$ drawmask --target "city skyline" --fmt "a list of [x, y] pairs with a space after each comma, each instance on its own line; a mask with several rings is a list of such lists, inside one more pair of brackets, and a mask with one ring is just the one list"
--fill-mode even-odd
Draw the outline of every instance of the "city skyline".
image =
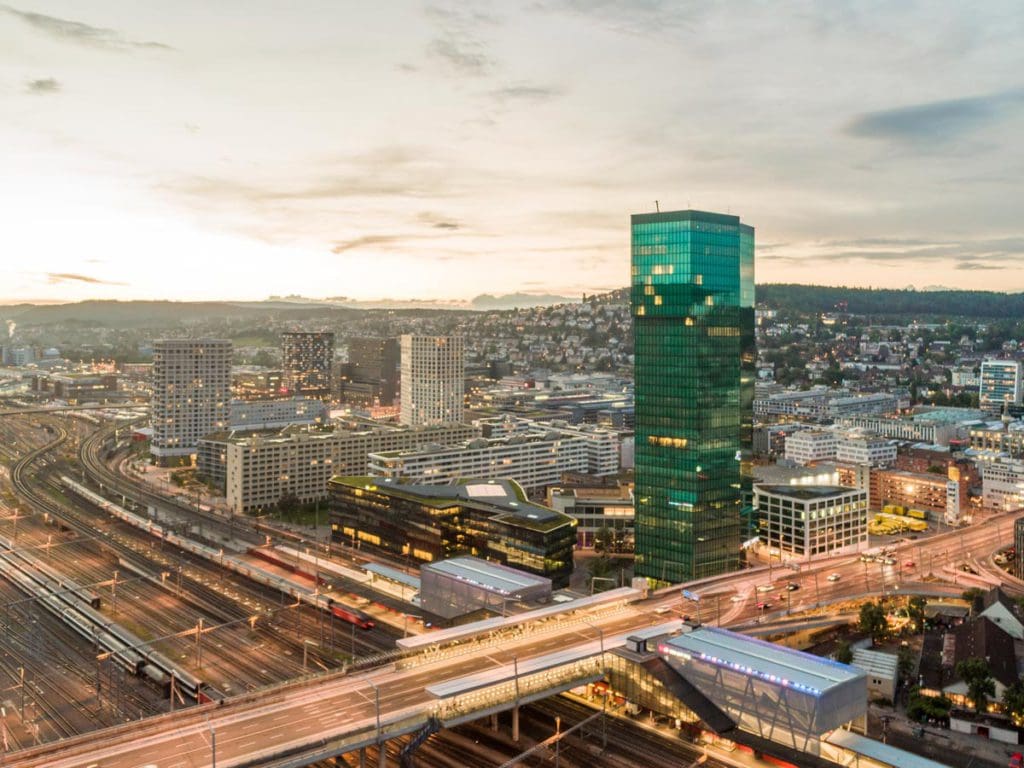
[[541, 2], [518, 6], [401, 5], [384, 8], [311, 3], [300, 13], [271, 4], [179, 4], [171, 15], [150, 4], [23, 2], [0, 6], [0, 98], [10, 118], [0, 128], [6, 171], [0, 185], [8, 217], [0, 301], [108, 299], [262, 299], [272, 294], [465, 300], [480, 293], [588, 293], [626, 286], [629, 243], [623, 233], [630, 212], [692, 208], [742, 213], [759, 230], [758, 277], [767, 282], [1024, 290], [1024, 278], [1012, 269], [1024, 250], [1019, 223], [1021, 153], [1014, 152], [1023, 117], [1022, 52], [1016, 44], [1024, 19], [1010, 3], [931, 14], [927, 8], [754, 6]]

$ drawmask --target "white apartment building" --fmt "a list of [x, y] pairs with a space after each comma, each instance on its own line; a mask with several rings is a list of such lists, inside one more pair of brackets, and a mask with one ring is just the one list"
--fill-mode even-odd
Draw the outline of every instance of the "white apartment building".
[[465, 377], [464, 370], [464, 341], [462, 337], [452, 336], [437, 337], [433, 336], [403, 335], [401, 339], [401, 402], [400, 420], [403, 425], [418, 426], [461, 422], [463, 418]]
[[622, 452], [618, 436], [615, 431], [588, 424], [572, 425], [562, 420], [542, 421], [506, 416], [476, 420], [473, 425], [480, 427], [482, 436], [486, 438], [507, 438], [519, 435], [542, 435], [555, 432], [568, 438], [577, 438], [584, 441], [587, 457], [588, 473], [596, 475], [608, 475], [616, 473], [622, 467]]
[[951, 378], [951, 386], [960, 388], [965, 387], [972, 387], [979, 386], [980, 382], [980, 377], [978, 372], [971, 368], [954, 368], [950, 370]]
[[156, 340], [153, 355], [151, 413], [152, 429], [151, 452], [162, 461], [185, 458], [195, 453], [200, 439], [207, 434], [224, 429], [228, 422], [231, 385], [232, 343], [228, 340], [200, 339]]
[[979, 394], [979, 405], [982, 410], [993, 411], [1000, 411], [1005, 403], [1012, 405], [1022, 405], [1022, 381], [1021, 362], [1014, 360], [986, 360], [981, 363]]
[[328, 409], [323, 400], [301, 397], [276, 400], [232, 400], [230, 404], [230, 414], [228, 428], [232, 430], [260, 430], [279, 429], [293, 424], [306, 425], [325, 423], [328, 418]]
[[785, 445], [785, 458], [801, 465], [807, 465], [815, 462], [835, 460], [840, 437], [836, 432], [816, 430], [805, 430], [788, 436]]
[[615, 433], [592, 427], [572, 427], [554, 428], [544, 424], [546, 428], [507, 437], [477, 438], [458, 445], [434, 445], [417, 449], [375, 453], [369, 457], [369, 470], [371, 474], [426, 484], [444, 484], [463, 477], [487, 479], [513, 479], [528, 491], [559, 483], [563, 472], [579, 472], [600, 476], [614, 474], [619, 468], [618, 438]]
[[836, 461], [854, 464], [867, 464], [873, 466], [886, 466], [894, 463], [897, 455], [897, 447], [895, 443], [881, 438], [864, 436], [850, 436], [842, 439], [838, 442], [835, 456]]
[[867, 543], [868, 499], [867, 491], [837, 486], [754, 485], [754, 506], [758, 516], [761, 540], [773, 554], [785, 557], [802, 558], [856, 551]]
[[339, 428], [331, 432], [294, 431], [233, 437], [226, 433], [203, 440], [201, 472], [216, 482], [222, 477], [229, 505], [237, 515], [272, 507], [285, 495], [293, 495], [303, 504], [326, 498], [328, 480], [335, 475], [362, 475], [367, 473], [368, 455], [387, 450], [409, 449], [424, 445], [464, 441], [480, 433], [469, 425], [453, 424], [416, 428], [383, 427], [366, 429]]
[[848, 416], [835, 419], [835, 425], [845, 428], [858, 428], [886, 438], [939, 445], [948, 445], [951, 438], [956, 437], [960, 430], [955, 424], [914, 421], [908, 419], [864, 416]]
[[995, 461], [981, 464], [983, 495], [983, 504], [985, 508], [1002, 511], [1006, 511], [1024, 508], [1024, 463]]

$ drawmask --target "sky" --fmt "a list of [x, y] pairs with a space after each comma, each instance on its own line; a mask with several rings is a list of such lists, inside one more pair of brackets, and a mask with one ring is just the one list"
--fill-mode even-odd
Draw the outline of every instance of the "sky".
[[652, 0], [546, 0], [436, 3], [250, 0], [49, 0], [0, 4], [0, 302], [106, 299], [256, 299], [291, 294], [313, 297], [467, 299], [482, 293], [592, 293], [628, 284], [630, 213], [689, 208], [734, 213], [757, 229], [757, 281], [861, 286], [1024, 291], [1024, 7], [1016, 0], [972, 4], [950, 2], [696, 2]]

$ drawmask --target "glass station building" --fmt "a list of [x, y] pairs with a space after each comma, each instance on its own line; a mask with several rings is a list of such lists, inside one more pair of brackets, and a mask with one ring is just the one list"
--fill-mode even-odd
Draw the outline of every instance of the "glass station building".
[[750, 534], [741, 516], [744, 467], [751, 445], [754, 356], [754, 231], [735, 216], [689, 210], [632, 215], [631, 298], [634, 327], [636, 442], [635, 455], [636, 573], [659, 581], [682, 582], [738, 569], [741, 541]]

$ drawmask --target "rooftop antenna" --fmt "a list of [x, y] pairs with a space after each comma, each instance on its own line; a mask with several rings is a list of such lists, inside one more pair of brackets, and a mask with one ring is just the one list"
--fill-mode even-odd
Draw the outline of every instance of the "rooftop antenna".
[[658, 200], [655, 200], [656, 212], [660, 213], [660, 205]]

